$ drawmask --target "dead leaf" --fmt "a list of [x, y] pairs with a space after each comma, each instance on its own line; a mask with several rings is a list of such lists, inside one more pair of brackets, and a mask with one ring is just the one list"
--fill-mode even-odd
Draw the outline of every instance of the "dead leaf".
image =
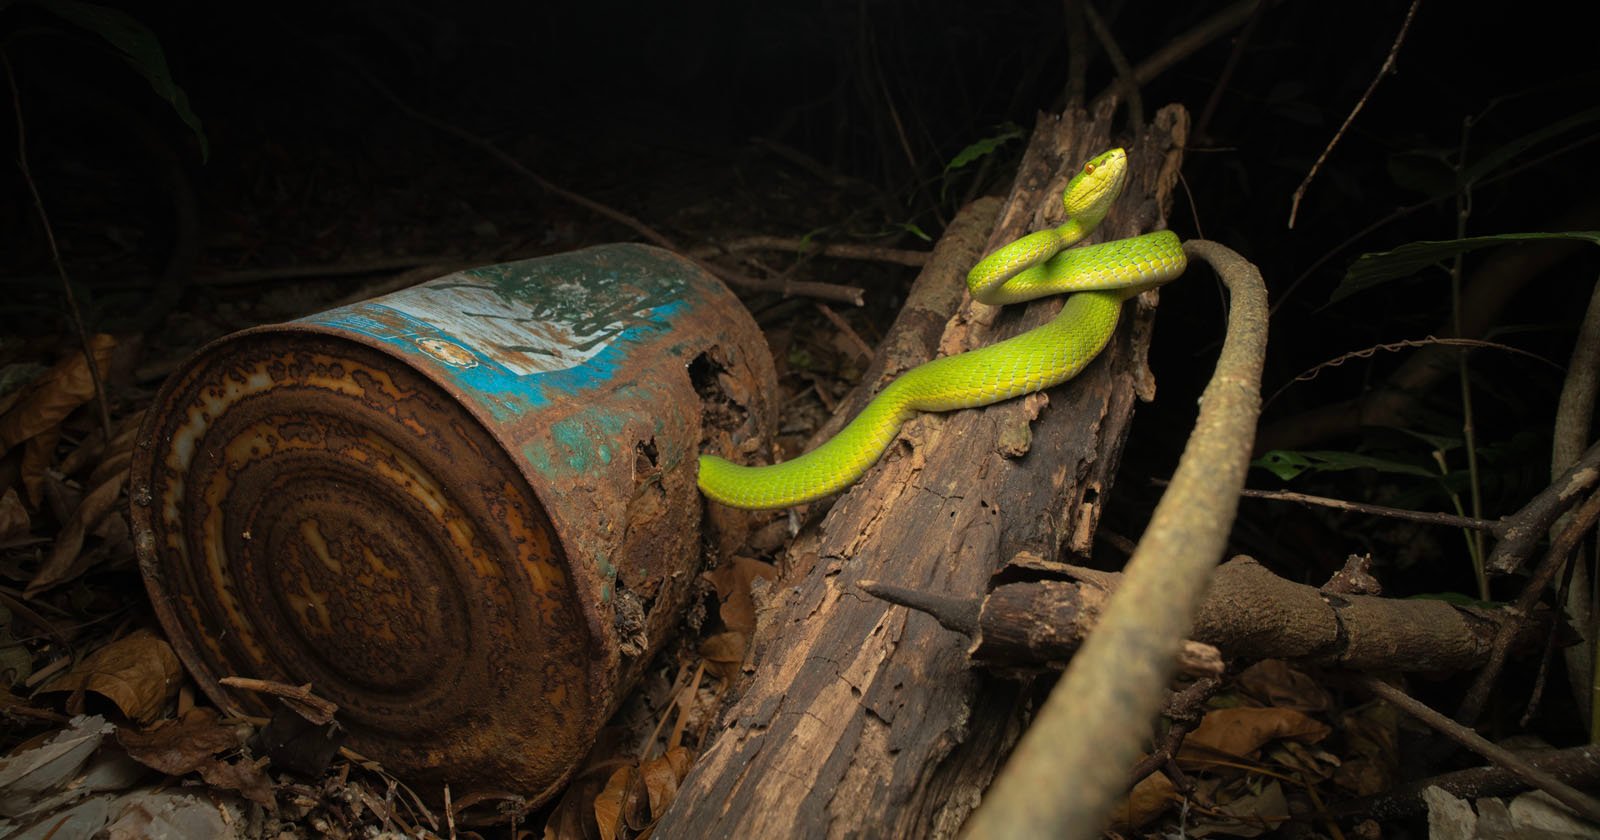
[[194, 707], [178, 719], [165, 721], [144, 732], [127, 727], [118, 727], [118, 740], [130, 757], [144, 765], [168, 775], [181, 776], [196, 771], [215, 760], [216, 754], [236, 749], [243, 745], [245, 739], [237, 726], [220, 724], [215, 710], [203, 707]]
[[204, 781], [214, 787], [235, 790], [248, 799], [270, 809], [276, 809], [276, 800], [273, 783], [264, 770], [270, 759], [262, 758], [254, 761], [244, 758], [231, 762], [217, 760], [199, 768], [199, 774]]
[[[30, 383], [26, 390], [4, 414], [0, 414], [0, 453], [59, 425], [71, 413], [94, 397], [94, 382], [88, 364], [81, 350], [58, 363]], [[97, 370], [103, 373], [108, 370], [108, 360], [116, 343], [112, 335], [98, 334], [89, 339]]]
[[68, 692], [91, 691], [110, 699], [127, 718], [147, 724], [157, 717], [165, 705], [176, 693], [182, 674], [178, 660], [168, 643], [148, 630], [138, 630], [91, 653], [74, 668], [48, 682], [40, 692]]
[[79, 445], [61, 459], [58, 469], [63, 475], [71, 476], [76, 475], [93, 466], [93, 473], [88, 481], [90, 485], [98, 484], [112, 467], [107, 465], [120, 458], [125, 462], [131, 454], [146, 410], [140, 410], [115, 420], [113, 427], [113, 438], [109, 445], [105, 442], [103, 430], [97, 426], [84, 439]]
[[1214, 816], [1188, 829], [1188, 836], [1199, 838], [1219, 835], [1235, 837], [1256, 837], [1274, 829], [1290, 818], [1288, 804], [1279, 782], [1273, 779], [1255, 788], [1240, 788], [1245, 792], [1240, 796], [1214, 806]]
[[735, 556], [732, 561], [704, 574], [705, 578], [712, 583], [717, 592], [720, 604], [719, 614], [727, 629], [739, 632], [747, 636], [755, 630], [755, 605], [751, 594], [753, 581], [758, 579], [771, 580], [776, 578], [776, 570], [771, 564], [744, 557]]
[[1245, 669], [1238, 677], [1237, 686], [1241, 691], [1268, 706], [1293, 709], [1309, 713], [1324, 712], [1332, 707], [1332, 700], [1324, 687], [1311, 677], [1282, 660], [1264, 660]]
[[1294, 739], [1306, 742], [1320, 742], [1332, 732], [1329, 726], [1293, 709], [1238, 707], [1212, 710], [1205, 715], [1198, 727], [1186, 737], [1179, 755], [1179, 762], [1187, 767], [1213, 764], [1217, 756], [1244, 758], [1252, 756], [1263, 746], [1277, 739]]
[[1328, 780], [1341, 765], [1342, 761], [1339, 757], [1317, 747], [1305, 745], [1293, 740], [1284, 740], [1270, 747], [1265, 754], [1276, 768], [1292, 770], [1302, 782], [1319, 783]]
[[1342, 764], [1333, 776], [1335, 784], [1357, 796], [1371, 795], [1390, 788], [1400, 780], [1399, 734], [1400, 714], [1388, 703], [1374, 702], [1346, 712], [1339, 720], [1346, 755]]
[[196, 773], [211, 786], [237, 791], [250, 800], [271, 808], [277, 805], [272, 782], [264, 771], [269, 759], [252, 760], [242, 757], [230, 762], [218, 756], [240, 749], [246, 740], [238, 725], [220, 722], [217, 713], [209, 708], [196, 707], [189, 710], [179, 719], [165, 722], [147, 731], [140, 731], [127, 727], [118, 727], [118, 739], [129, 756], [140, 763], [167, 775], [180, 776]]
[[727, 682], [733, 682], [742, 666], [745, 655], [746, 643], [746, 636], [738, 632], [730, 631], [707, 637], [700, 645], [699, 652], [707, 660], [707, 669]]
[[17, 540], [26, 538], [31, 530], [31, 520], [19, 496], [14, 488], [6, 488], [3, 494], [0, 494], [0, 546], [8, 545]]
[[593, 807], [602, 840], [616, 840], [624, 825], [623, 816], [624, 805], [637, 772], [633, 766], [624, 766], [619, 768], [610, 775], [604, 788], [595, 797]]
[[48, 472], [53, 458], [55, 446], [60, 436], [60, 428], [51, 428], [29, 439], [23, 447], [19, 465], [19, 475], [29, 502], [34, 508], [38, 508], [45, 497], [47, 483], [50, 477]]
[[1115, 809], [1112, 816], [1112, 828], [1121, 833], [1130, 833], [1148, 824], [1162, 814], [1176, 797], [1175, 786], [1164, 773], [1157, 772], [1149, 775], [1136, 784], [1123, 801]]
[[48, 370], [44, 365], [26, 362], [0, 365], [0, 415], [5, 414], [27, 390], [27, 385]]
[[112, 510], [119, 498], [127, 477], [125, 470], [105, 481], [85, 496], [60, 531], [50, 554], [28, 585], [25, 593], [26, 597], [32, 598], [40, 592], [74, 577], [82, 571], [76, 564], [87, 532], [95, 526]]
[[686, 775], [693, 763], [693, 756], [686, 747], [678, 746], [669, 750], [663, 755], [644, 763], [640, 769], [648, 795], [652, 821], [659, 820], [675, 798], [679, 784]]

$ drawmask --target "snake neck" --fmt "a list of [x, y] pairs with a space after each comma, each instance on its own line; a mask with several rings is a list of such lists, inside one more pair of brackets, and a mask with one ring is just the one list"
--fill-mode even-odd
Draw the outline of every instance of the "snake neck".
[[1074, 217], [1056, 228], [1055, 231], [1061, 242], [1060, 248], [1064, 249], [1072, 246], [1088, 236], [1098, 225], [1107, 213], [1104, 209], [1091, 215]]

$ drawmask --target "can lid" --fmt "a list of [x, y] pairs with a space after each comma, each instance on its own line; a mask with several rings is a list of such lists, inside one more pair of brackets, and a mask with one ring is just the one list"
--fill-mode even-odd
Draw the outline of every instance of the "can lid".
[[314, 693], [335, 703], [351, 747], [408, 779], [449, 781], [454, 791], [515, 790], [533, 797], [557, 787], [581, 758], [606, 706], [615, 664], [604, 656], [606, 626], [573, 571], [551, 519], [509, 455], [471, 413], [428, 378], [373, 349], [337, 336], [266, 330], [235, 335], [205, 348], [166, 384], [146, 418], [132, 469], [133, 518], [142, 568], [158, 617], [201, 688], [224, 709], [266, 714], [262, 698], [226, 690], [218, 680], [232, 674], [312, 686]]

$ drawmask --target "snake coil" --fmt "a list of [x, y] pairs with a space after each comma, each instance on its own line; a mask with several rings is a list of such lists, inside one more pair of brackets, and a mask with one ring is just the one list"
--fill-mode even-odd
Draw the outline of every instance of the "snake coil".
[[1085, 247], [1071, 248], [1099, 225], [1126, 183], [1128, 160], [1124, 150], [1116, 147], [1093, 158], [1070, 180], [1062, 195], [1068, 219], [1063, 225], [1023, 236], [982, 259], [968, 274], [968, 288], [974, 300], [999, 306], [1054, 294], [1068, 294], [1059, 313], [1048, 323], [996, 344], [923, 363], [893, 380], [834, 437], [799, 457], [769, 466], [742, 466], [712, 455], [699, 456], [698, 486], [708, 498], [728, 506], [750, 509], [784, 508], [812, 501], [849, 487], [879, 459], [905, 422], [921, 410], [938, 412], [983, 406], [1055, 386], [1074, 377], [1102, 350], [1114, 332], [1124, 300], [1182, 275], [1187, 263], [1177, 236], [1167, 230]]

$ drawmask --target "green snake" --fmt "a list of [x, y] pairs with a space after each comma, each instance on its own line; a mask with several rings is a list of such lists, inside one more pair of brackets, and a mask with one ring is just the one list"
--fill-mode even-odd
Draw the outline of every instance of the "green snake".
[[1055, 386], [1075, 376], [1100, 352], [1113, 335], [1124, 300], [1182, 275], [1187, 262], [1176, 234], [1166, 231], [1067, 250], [1092, 232], [1120, 194], [1127, 177], [1127, 154], [1118, 147], [1092, 158], [1069, 182], [1062, 195], [1068, 219], [1062, 226], [1025, 235], [979, 261], [968, 274], [968, 289], [975, 300], [996, 305], [1025, 301], [1051, 294], [1070, 293], [1052, 321], [1005, 341], [921, 364], [893, 380], [842, 430], [812, 451], [773, 466], [742, 466], [712, 455], [699, 456], [698, 486], [708, 498], [728, 506], [750, 509], [784, 508], [812, 501], [849, 487], [879, 459], [905, 422], [921, 410], [939, 412], [983, 406]]

